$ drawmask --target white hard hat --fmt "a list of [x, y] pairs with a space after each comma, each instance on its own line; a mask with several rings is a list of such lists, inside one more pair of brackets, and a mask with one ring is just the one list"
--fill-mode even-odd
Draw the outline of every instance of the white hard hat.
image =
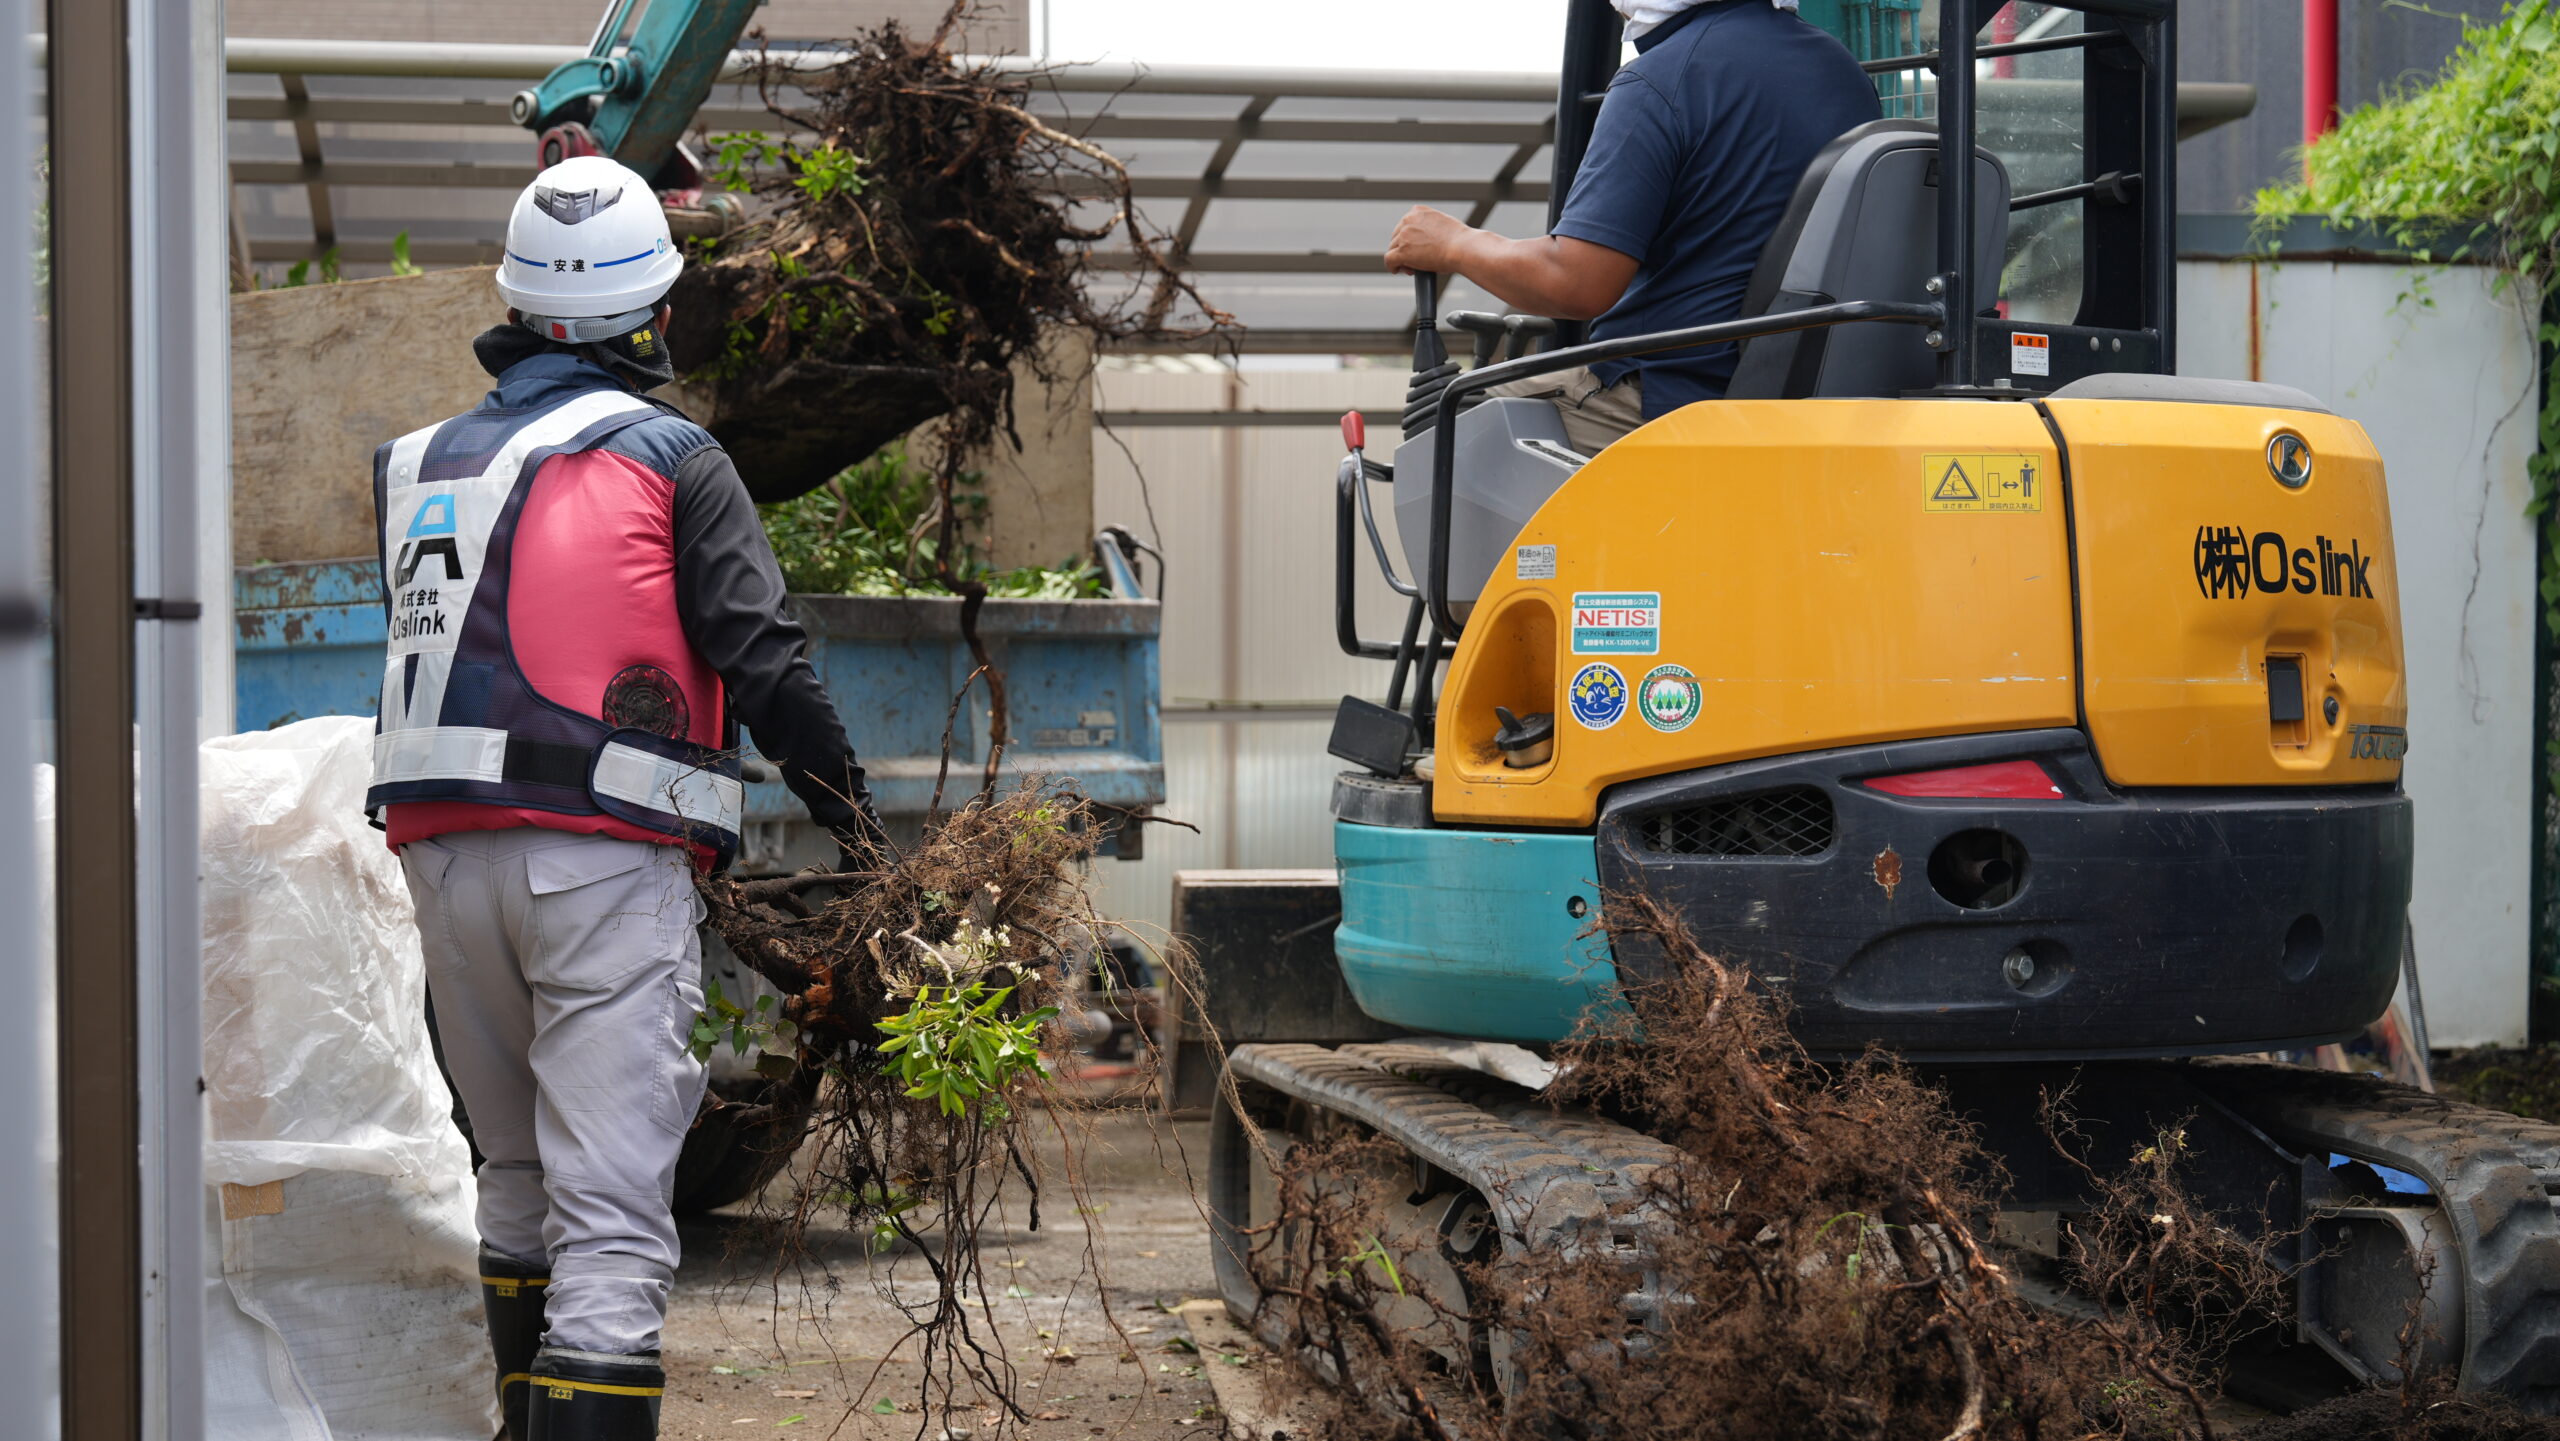
[[542, 170], [514, 204], [496, 284], [507, 303], [531, 317], [566, 319], [616, 317], [651, 307], [671, 288], [684, 263], [656, 195], [638, 173], [604, 156], [579, 156]]

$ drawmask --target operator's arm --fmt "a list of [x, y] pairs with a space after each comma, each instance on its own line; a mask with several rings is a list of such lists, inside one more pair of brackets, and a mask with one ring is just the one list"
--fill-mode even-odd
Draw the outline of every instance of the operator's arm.
[[863, 775], [833, 704], [807, 660], [805, 632], [784, 608], [786, 588], [752, 501], [724, 449], [708, 445], [680, 462], [675, 473], [674, 542], [678, 610], [688, 640], [720, 675], [735, 715], [821, 827], [838, 834], [860, 834], [874, 825]]
[[1684, 147], [1666, 97], [1632, 70], [1622, 70], [1610, 87], [1564, 210], [1548, 236], [1518, 241], [1473, 228], [1430, 207], [1416, 207], [1399, 223], [1386, 252], [1387, 265], [1401, 275], [1424, 271], [1465, 276], [1516, 310], [1571, 321], [1596, 319], [1617, 303], [1655, 248]]
[[1515, 240], [1469, 226], [1431, 207], [1417, 207], [1401, 220], [1386, 251], [1387, 264], [1400, 275], [1424, 271], [1468, 278], [1518, 312], [1576, 321], [1596, 318], [1618, 302], [1639, 268], [1639, 258], [1589, 241], [1560, 235]]

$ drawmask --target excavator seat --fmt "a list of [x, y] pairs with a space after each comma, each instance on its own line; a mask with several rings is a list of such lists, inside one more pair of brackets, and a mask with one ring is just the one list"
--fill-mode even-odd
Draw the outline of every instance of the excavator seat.
[[[1936, 251], [1937, 128], [1923, 121], [1889, 119], [1870, 122], [1840, 136], [1813, 159], [1754, 270], [1740, 316], [1754, 318], [1854, 300], [1925, 302]], [[1937, 383], [1937, 357], [1916, 327], [1872, 322], [1785, 333], [1746, 342], [1727, 399], [1896, 397]], [[2000, 274], [2012, 188], [2005, 168], [1992, 152], [1976, 149], [1977, 277]]]

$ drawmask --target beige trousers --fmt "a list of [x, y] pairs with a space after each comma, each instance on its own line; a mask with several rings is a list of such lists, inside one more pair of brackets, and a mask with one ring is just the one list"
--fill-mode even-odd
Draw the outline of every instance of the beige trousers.
[[403, 847], [444, 1054], [486, 1160], [478, 1172], [478, 1224], [487, 1247], [523, 1264], [549, 1266], [546, 1345], [623, 1355], [655, 1351], [681, 1246], [670, 1206], [676, 1162], [706, 1086], [706, 1068], [688, 1049], [692, 1025], [703, 1006], [698, 926], [703, 913], [686, 847], [529, 828], [450, 833]]
[[1553, 402], [1562, 417], [1568, 442], [1585, 457], [1595, 454], [1644, 423], [1640, 376], [1631, 372], [1605, 388], [1587, 367], [1574, 369], [1497, 386], [1486, 392], [1491, 397], [1537, 399]]

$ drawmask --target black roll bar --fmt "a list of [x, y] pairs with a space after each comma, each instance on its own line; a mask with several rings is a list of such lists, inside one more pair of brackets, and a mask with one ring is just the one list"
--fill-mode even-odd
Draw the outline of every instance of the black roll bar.
[[[1929, 325], [1946, 331], [1948, 310], [1938, 303], [1852, 301], [1647, 335], [1624, 337], [1521, 357], [1457, 376], [1438, 394], [1434, 417], [1428, 569], [1423, 590], [1432, 623], [1439, 635], [1454, 641], [1464, 630], [1450, 606], [1448, 567], [1454, 484], [1455, 426], [1461, 401], [1502, 384], [1602, 362], [1857, 322]], [[1346, 564], [1351, 543], [1345, 526], [1337, 554]]]

